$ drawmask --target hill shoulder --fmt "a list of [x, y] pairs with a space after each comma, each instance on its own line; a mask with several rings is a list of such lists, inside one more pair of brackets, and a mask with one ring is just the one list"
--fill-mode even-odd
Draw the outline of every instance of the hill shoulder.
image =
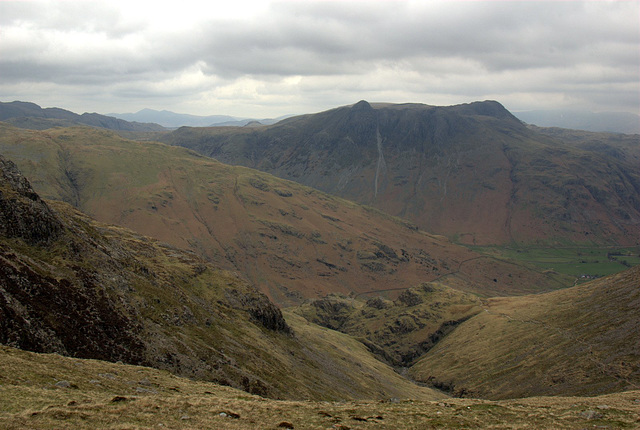
[[595, 395], [637, 388], [640, 384], [640, 352], [637, 335], [640, 331], [640, 266], [572, 288], [545, 294], [508, 298], [489, 299], [482, 312], [465, 322], [424, 356], [409, 372], [414, 378], [448, 390], [456, 395], [507, 398], [537, 395]]

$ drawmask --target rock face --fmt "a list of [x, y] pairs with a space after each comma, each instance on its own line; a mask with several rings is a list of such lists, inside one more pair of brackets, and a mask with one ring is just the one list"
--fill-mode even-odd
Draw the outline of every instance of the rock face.
[[144, 347], [141, 324], [130, 315], [116, 308], [111, 298], [102, 292], [98, 281], [88, 273], [82, 273], [78, 284], [74, 285], [67, 279], [58, 280], [50, 276], [43, 276], [18, 259], [15, 254], [2, 250], [0, 254], [0, 343], [35, 352], [54, 352], [65, 355], [111, 361], [121, 361], [134, 364], [149, 364], [144, 358]]
[[20, 238], [31, 244], [38, 244], [47, 243], [59, 237], [63, 230], [61, 222], [51, 210], [34, 191], [29, 183], [20, 173], [14, 163], [0, 156], [0, 234], [10, 238]]
[[[142, 356], [143, 343], [139, 337], [141, 330], [140, 326], [124, 313], [115, 308], [114, 304], [101, 288], [95, 274], [83, 268], [76, 267], [75, 282], [65, 278], [59, 279], [27, 261], [19, 254], [3, 247], [0, 253], [0, 343], [37, 352], [52, 352], [89, 358], [136, 363], [144, 362]], [[22, 240], [28, 244], [44, 248], [65, 236], [65, 228], [60, 218], [34, 191], [12, 162], [0, 156], [0, 236]], [[79, 263], [82, 259], [82, 242], [72, 242], [71, 250]]]
[[287, 324], [280, 309], [273, 304], [266, 296], [259, 294], [251, 296], [244, 294], [237, 290], [230, 290], [226, 296], [228, 301], [234, 308], [246, 310], [251, 315], [252, 319], [267, 329], [288, 334], [292, 334], [291, 328]]

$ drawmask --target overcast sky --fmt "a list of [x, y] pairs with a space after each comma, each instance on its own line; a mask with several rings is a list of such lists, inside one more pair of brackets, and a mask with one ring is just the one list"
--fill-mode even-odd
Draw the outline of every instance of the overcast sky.
[[162, 1], [0, 1], [0, 101], [29, 100], [45, 107], [62, 107], [76, 112], [123, 113], [149, 108], [201, 115], [224, 114], [252, 117], [275, 117], [280, 115], [316, 112], [361, 100], [448, 105], [488, 99], [497, 100], [513, 111], [564, 108], [640, 113], [640, 1], [319, 1]]

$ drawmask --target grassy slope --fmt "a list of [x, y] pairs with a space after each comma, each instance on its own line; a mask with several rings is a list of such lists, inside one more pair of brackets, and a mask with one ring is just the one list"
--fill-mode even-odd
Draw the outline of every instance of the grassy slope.
[[420, 360], [411, 370], [411, 375], [418, 380], [428, 381], [459, 394], [492, 398], [504, 398], [539, 395], [595, 395], [628, 389], [637, 389], [640, 385], [640, 345], [638, 335], [640, 331], [640, 266], [615, 275], [575, 287], [551, 293], [517, 298], [489, 299], [484, 311], [461, 325]]
[[[215, 384], [188, 380], [154, 369], [95, 361], [66, 358], [57, 355], [35, 354], [0, 346], [0, 427], [9, 430], [29, 428], [123, 429], [171, 428], [228, 429], [274, 429], [286, 427], [286, 422], [296, 429], [342, 428], [365, 429], [483, 428], [517, 429], [532, 428], [579, 429], [596, 426], [611, 428], [631, 428], [637, 426], [640, 418], [638, 401], [640, 395], [638, 391], [591, 398], [535, 398], [496, 402], [465, 399], [448, 399], [443, 401], [355, 402], [301, 402], [269, 400]], [[64, 380], [71, 385], [67, 388], [55, 386]]]
[[506, 295], [538, 292], [569, 285], [573, 280], [548, 275], [528, 267], [481, 255], [454, 245], [445, 239], [418, 231], [410, 224], [368, 208], [250, 169], [227, 166], [184, 149], [153, 143], [141, 143], [125, 140], [108, 131], [87, 128], [53, 129], [45, 131], [28, 131], [0, 125], [0, 151], [17, 163], [37, 191], [46, 197], [65, 200], [101, 221], [122, 225], [180, 247], [190, 248], [212, 261], [240, 272], [280, 305], [295, 304], [308, 297], [320, 297], [332, 292], [355, 293], [402, 290], [421, 282], [439, 279], [458, 288], [484, 295]]

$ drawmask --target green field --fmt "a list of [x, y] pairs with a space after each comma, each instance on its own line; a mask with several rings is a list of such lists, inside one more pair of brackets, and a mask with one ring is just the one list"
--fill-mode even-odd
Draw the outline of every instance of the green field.
[[503, 247], [495, 246], [481, 247], [470, 247], [478, 252], [500, 258], [506, 258], [533, 265], [545, 270], [549, 270], [577, 278], [578, 283], [623, 271], [640, 263], [640, 247], [563, 247]]

